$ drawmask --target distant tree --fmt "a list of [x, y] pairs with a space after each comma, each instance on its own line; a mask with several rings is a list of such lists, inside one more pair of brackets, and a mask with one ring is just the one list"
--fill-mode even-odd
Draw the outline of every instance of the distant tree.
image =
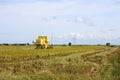
[[69, 41], [68, 46], [71, 46], [73, 44], [70, 42]]
[[66, 44], [61, 45], [64, 46], [66, 46]]
[[101, 46], [101, 44], [97, 44], [97, 46]]
[[28, 46], [31, 44], [27, 43], [25, 44]]
[[33, 44], [36, 42], [32, 41]]
[[110, 46], [110, 43], [106, 43], [106, 46]]

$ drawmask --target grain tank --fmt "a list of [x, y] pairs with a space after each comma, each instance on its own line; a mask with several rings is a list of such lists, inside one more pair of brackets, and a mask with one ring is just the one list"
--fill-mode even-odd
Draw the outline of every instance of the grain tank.
[[48, 48], [48, 43], [49, 41], [47, 36], [38, 36], [38, 38], [37, 38], [35, 43], [36, 47], [36, 49], [44, 49]]

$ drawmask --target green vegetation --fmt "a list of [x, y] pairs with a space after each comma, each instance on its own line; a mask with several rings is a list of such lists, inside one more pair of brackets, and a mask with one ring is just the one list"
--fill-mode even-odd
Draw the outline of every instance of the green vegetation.
[[119, 74], [120, 76], [120, 68], [119, 70], [120, 64], [120, 50], [118, 47], [98, 46], [56, 46], [52, 49], [35, 49], [34, 50], [35, 46], [0, 46], [0, 80], [118, 80], [120, 79]]
[[111, 61], [113, 65], [112, 76], [113, 74], [113, 80], [120, 80], [120, 48], [115, 55], [116, 56], [113, 56]]

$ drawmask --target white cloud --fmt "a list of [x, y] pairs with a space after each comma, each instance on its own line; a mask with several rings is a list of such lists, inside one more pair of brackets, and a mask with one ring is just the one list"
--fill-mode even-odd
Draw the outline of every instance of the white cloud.
[[87, 23], [88, 21], [89, 20], [79, 17], [77, 17], [76, 20], [76, 22], [81, 23]]
[[1, 12], [8, 13], [6, 12], [10, 13], [10, 11], [13, 15], [13, 13], [16, 14], [21, 14], [23, 16], [43, 16], [47, 17], [52, 16], [58, 16], [71, 15], [86, 14], [91, 14], [89, 15], [94, 14], [104, 12], [104, 13], [110, 11], [112, 11], [112, 6], [110, 9], [110, 6], [106, 7], [105, 5], [95, 4], [91, 4], [85, 5], [87, 4], [81, 4], [81, 6], [78, 2], [80, 1], [68, 1], [70, 0], [64, 1], [64, 0], [58, 3], [51, 3], [45, 2], [41, 1], [43, 2], [38, 1], [40, 2], [26, 3], [18, 3], [9, 5], [5, 5], [5, 8], [2, 7]]
[[80, 39], [85, 37], [86, 36], [80, 33], [73, 32], [68, 35], [77, 39]]
[[[37, 33], [37, 35], [41, 33], [44, 34], [46, 33], [49, 34], [51, 33], [52, 35], [65, 33], [69, 33], [71, 34], [59, 36], [60, 38], [64, 38], [68, 36], [70, 36], [74, 37], [78, 39], [94, 38], [111, 37], [111, 34], [114, 36], [117, 36], [113, 33], [108, 33], [104, 34], [97, 32], [101, 29], [103, 29], [108, 30], [105, 24], [105, 26], [98, 25], [103, 23], [116, 24], [118, 27], [119, 18], [118, 16], [120, 12], [119, 11], [119, 7], [114, 6], [110, 4], [107, 4], [105, 3], [110, 1], [108, 0], [107, 1], [103, 0], [99, 0], [93, 1], [95, 0], [90, 1], [82, 0], [62, 0], [58, 2], [44, 1], [45, 0], [39, 1], [33, 1], [29, 2], [28, 0], [24, 2], [22, 2], [22, 1], [11, 4], [4, 5], [0, 5], [0, 27], [1, 25], [0, 29], [6, 33], [6, 32], [11, 33], [11, 31], [14, 33], [20, 32], [18, 34], [24, 35], [27, 32], [29, 34]], [[88, 30], [92, 27], [89, 28], [85, 26], [96, 26], [97, 23], [97, 27], [95, 27], [90, 30]], [[86, 24], [81, 27], [78, 27], [82, 25], [77, 24], [75, 23]], [[111, 17], [111, 15], [113, 15], [112, 18], [113, 17], [117, 20], [113, 20]], [[82, 31], [83, 32], [89, 32], [87, 33], [78, 33]], [[94, 30], [96, 31], [95, 33], [91, 33], [91, 31], [95, 31]], [[16, 38], [18, 37], [17, 33], [16, 35], [15, 33]], [[27, 37], [25, 36], [24, 38], [26, 39]], [[111, 22], [108, 21], [111, 19]], [[72, 33], [69, 32], [74, 32], [76, 33]], [[7, 35], [10, 36], [12, 35]]]
[[119, 38], [120, 36], [119, 35], [105, 32], [98, 31], [100, 32], [86, 32], [88, 33], [84, 32], [80, 33], [81, 32], [72, 32], [68, 34], [59, 35], [61, 36], [57, 38], [66, 38], [64, 37], [69, 38], [75, 38], [79, 40], [80, 39], [104, 39], [109, 40], [117, 38], [115, 37]]
[[[54, 41], [55, 39], [57, 44], [72, 42], [72, 44], [104, 44], [108, 42], [113, 43], [111, 44], [116, 44], [117, 43], [118, 44], [120, 37], [120, 36], [117, 36], [117, 34], [107, 33], [108, 32], [103, 32], [99, 31], [101, 32], [90, 32], [92, 33], [88, 32], [87, 33], [85, 32], [82, 33], [78, 32], [73, 32], [66, 34], [61, 35], [58, 37], [59, 36], [54, 37]], [[118, 42], [113, 42], [116, 40]]]
[[86, 24], [90, 26], [96, 26], [96, 23], [92, 22], [91, 20], [79, 17], [76, 17], [75, 21], [78, 23], [82, 24]]

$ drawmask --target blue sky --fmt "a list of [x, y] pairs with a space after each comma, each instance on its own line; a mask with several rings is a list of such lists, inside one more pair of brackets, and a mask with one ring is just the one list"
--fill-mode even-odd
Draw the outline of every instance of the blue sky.
[[41, 35], [45, 35], [49, 36], [50, 40], [50, 43], [59, 44], [68, 44], [66, 43], [71, 42], [74, 44], [104, 44], [107, 42], [109, 42], [113, 44], [120, 44], [120, 0], [0, 0], [0, 43], [30, 43], [37, 38], [37, 36]]

